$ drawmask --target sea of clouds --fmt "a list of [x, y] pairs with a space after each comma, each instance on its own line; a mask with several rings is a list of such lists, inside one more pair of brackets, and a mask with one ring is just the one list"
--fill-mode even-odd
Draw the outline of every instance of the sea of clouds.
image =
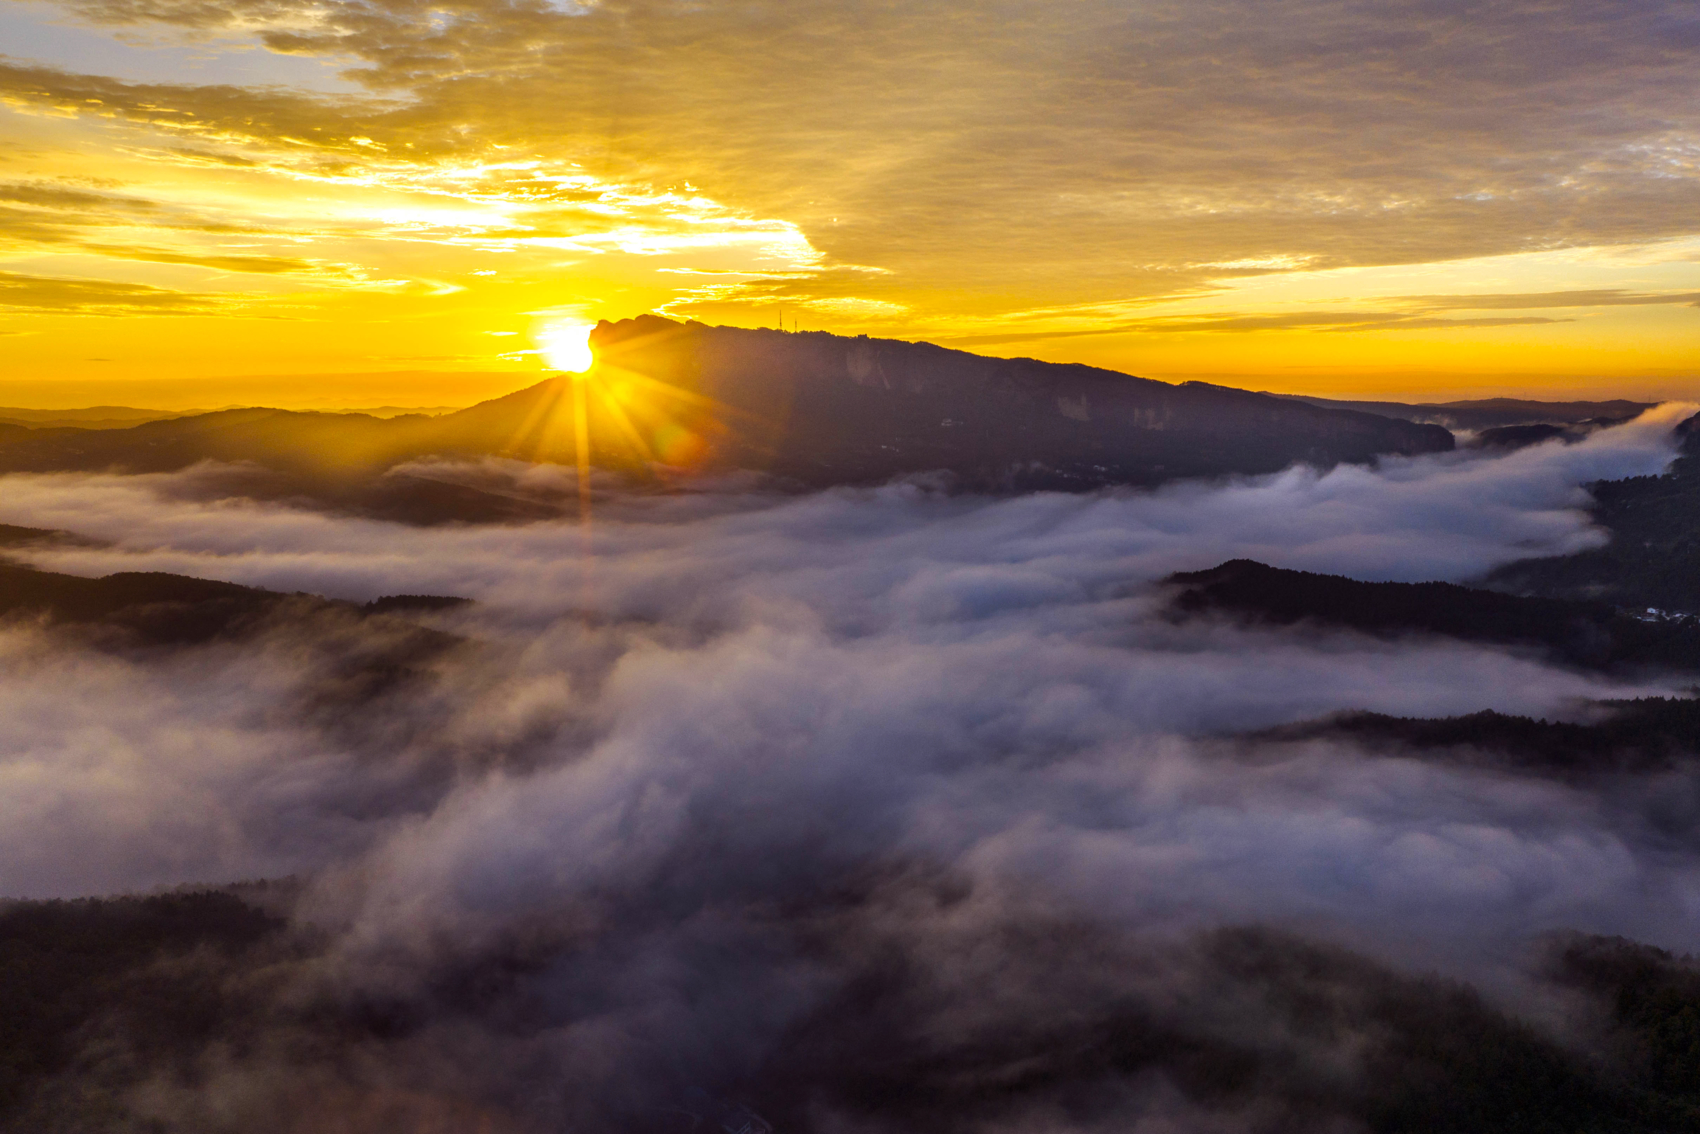
[[[786, 909], [815, 910], [839, 891], [863, 893], [837, 934], [903, 941], [920, 956], [968, 937], [1039, 922], [1169, 944], [1220, 927], [1258, 923], [1344, 944], [1398, 966], [1465, 976], [1515, 1002], [1519, 959], [1535, 934], [1568, 927], [1681, 947], [1700, 934], [1700, 792], [1681, 774], [1638, 787], [1569, 783], [1323, 743], [1254, 746], [1226, 735], [1352, 708], [1428, 717], [1482, 710], [1566, 717], [1591, 699], [1677, 693], [1682, 681], [1583, 674], [1516, 651], [1423, 637], [1392, 641], [1315, 628], [1268, 629], [1167, 616], [1161, 578], [1236, 557], [1375, 580], [1469, 579], [1507, 560], [1597, 546], [1583, 483], [1660, 471], [1673, 456], [1670, 426], [1694, 408], [1671, 406], [1582, 440], [1500, 454], [1468, 452], [1161, 489], [999, 499], [951, 494], [918, 482], [790, 496], [731, 481], [663, 497], [601, 489], [592, 522], [412, 527], [220, 495], [216, 468], [165, 475], [12, 475], [0, 480], [0, 522], [70, 531], [95, 542], [24, 548], [34, 566], [83, 575], [153, 569], [362, 601], [394, 593], [464, 595], [474, 606], [419, 617], [463, 642], [420, 659], [417, 679], [361, 701], [327, 695], [327, 684], [384, 626], [332, 610], [250, 640], [152, 652], [99, 649], [29, 619], [0, 627], [0, 895], [39, 899], [292, 876], [302, 885], [291, 916], [328, 937], [338, 986], [403, 995], [449, 969], [532, 942], [565, 960], [541, 967], [542, 1025], [524, 1055], [573, 1067], [572, 1082], [724, 1083], [769, 1056], [774, 1037], [833, 993], [833, 968], [798, 945]], [[492, 462], [401, 470], [544, 499], [571, 499], [570, 471]], [[867, 878], [945, 878], [961, 903], [917, 912]]]

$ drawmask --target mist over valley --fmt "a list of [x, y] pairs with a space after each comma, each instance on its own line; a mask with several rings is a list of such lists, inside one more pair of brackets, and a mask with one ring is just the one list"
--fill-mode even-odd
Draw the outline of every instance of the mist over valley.
[[[1230, 391], [992, 360], [908, 345], [654, 324], [629, 366], [718, 408], [692, 465], [595, 450], [581, 481], [568, 376], [455, 414], [390, 418], [237, 409], [116, 427], [21, 426], [0, 448], [0, 1125], [23, 1130], [901, 1131], [1674, 1130], [1700, 1125], [1691, 1023], [1700, 1009], [1700, 777], [1700, 614], [1682, 593], [1638, 603], [1694, 532], [1695, 406], [1671, 403], [1613, 417], [1561, 406], [1552, 437], [1458, 446], [1444, 427]], [[771, 384], [789, 385], [784, 431], [738, 405], [772, 404]], [[1670, 543], [1625, 540], [1648, 499]]]

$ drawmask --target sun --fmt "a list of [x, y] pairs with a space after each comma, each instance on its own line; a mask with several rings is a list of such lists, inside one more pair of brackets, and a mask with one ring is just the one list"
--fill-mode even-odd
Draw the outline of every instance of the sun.
[[537, 333], [536, 338], [539, 348], [550, 367], [566, 372], [581, 373], [589, 370], [595, 361], [589, 342], [589, 336], [594, 328], [592, 324], [556, 323], [547, 326]]

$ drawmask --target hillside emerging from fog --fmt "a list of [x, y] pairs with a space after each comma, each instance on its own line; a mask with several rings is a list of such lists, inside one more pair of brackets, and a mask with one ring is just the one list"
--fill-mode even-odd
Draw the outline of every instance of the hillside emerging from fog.
[[[1082, 490], [1118, 484], [1152, 485], [1173, 479], [1273, 472], [1299, 461], [1319, 466], [1449, 450], [1454, 442], [1446, 429], [1195, 382], [1175, 385], [1084, 366], [985, 357], [921, 343], [683, 324], [648, 316], [598, 326], [590, 339], [599, 359], [584, 392], [592, 464], [642, 482], [681, 471], [758, 470], [800, 487], [879, 483], [901, 475], [944, 472], [964, 488], [987, 491]], [[250, 463], [284, 479], [272, 491], [309, 493], [403, 519], [528, 518], [514, 503], [417, 483], [375, 485], [388, 470], [420, 458], [501, 456], [568, 463], [575, 461], [575, 379], [556, 377], [456, 413], [397, 417], [239, 409], [98, 430], [10, 425], [0, 430], [0, 472], [94, 471], [168, 472], [206, 460]]]
[[1526, 559], [1500, 567], [1488, 578], [1492, 585], [1506, 590], [1609, 602], [1633, 608], [1700, 613], [1700, 418], [1699, 414], [1676, 427], [1682, 453], [1664, 474], [1599, 482], [1589, 486], [1594, 501], [1591, 511], [1593, 521], [1612, 535], [1607, 545], [1567, 556]]
[[1343, 627], [1391, 639], [1412, 634], [1443, 635], [1469, 641], [1490, 642], [1542, 651], [1564, 665], [1609, 670], [1659, 669], [1700, 670], [1700, 617], [1637, 618], [1608, 603], [1509, 594], [1443, 582], [1365, 582], [1337, 576], [1277, 568], [1241, 558], [1204, 571], [1173, 574], [1165, 581], [1176, 589], [1171, 603], [1178, 615], [1222, 614], [1260, 625]]

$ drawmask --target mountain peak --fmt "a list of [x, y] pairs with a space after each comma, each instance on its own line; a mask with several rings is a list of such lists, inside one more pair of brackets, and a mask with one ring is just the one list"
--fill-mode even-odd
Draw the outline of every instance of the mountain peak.
[[1320, 466], [1447, 450], [1454, 440], [1446, 429], [1203, 383], [1176, 385], [1089, 366], [981, 356], [924, 342], [713, 326], [646, 315], [596, 325], [589, 338], [597, 361], [586, 375], [553, 375], [499, 398], [437, 418], [293, 413], [277, 410], [235, 410], [63, 437], [26, 429], [0, 439], [0, 469], [20, 471], [116, 467], [163, 472], [207, 459], [261, 466], [339, 493], [419, 457], [502, 457], [574, 464], [582, 428], [594, 465], [639, 480], [665, 479], [681, 472], [755, 470], [800, 487], [879, 483], [905, 475], [941, 473], [971, 491], [1084, 490], [1113, 485], [1152, 485], [1177, 478], [1272, 473], [1300, 461]]

